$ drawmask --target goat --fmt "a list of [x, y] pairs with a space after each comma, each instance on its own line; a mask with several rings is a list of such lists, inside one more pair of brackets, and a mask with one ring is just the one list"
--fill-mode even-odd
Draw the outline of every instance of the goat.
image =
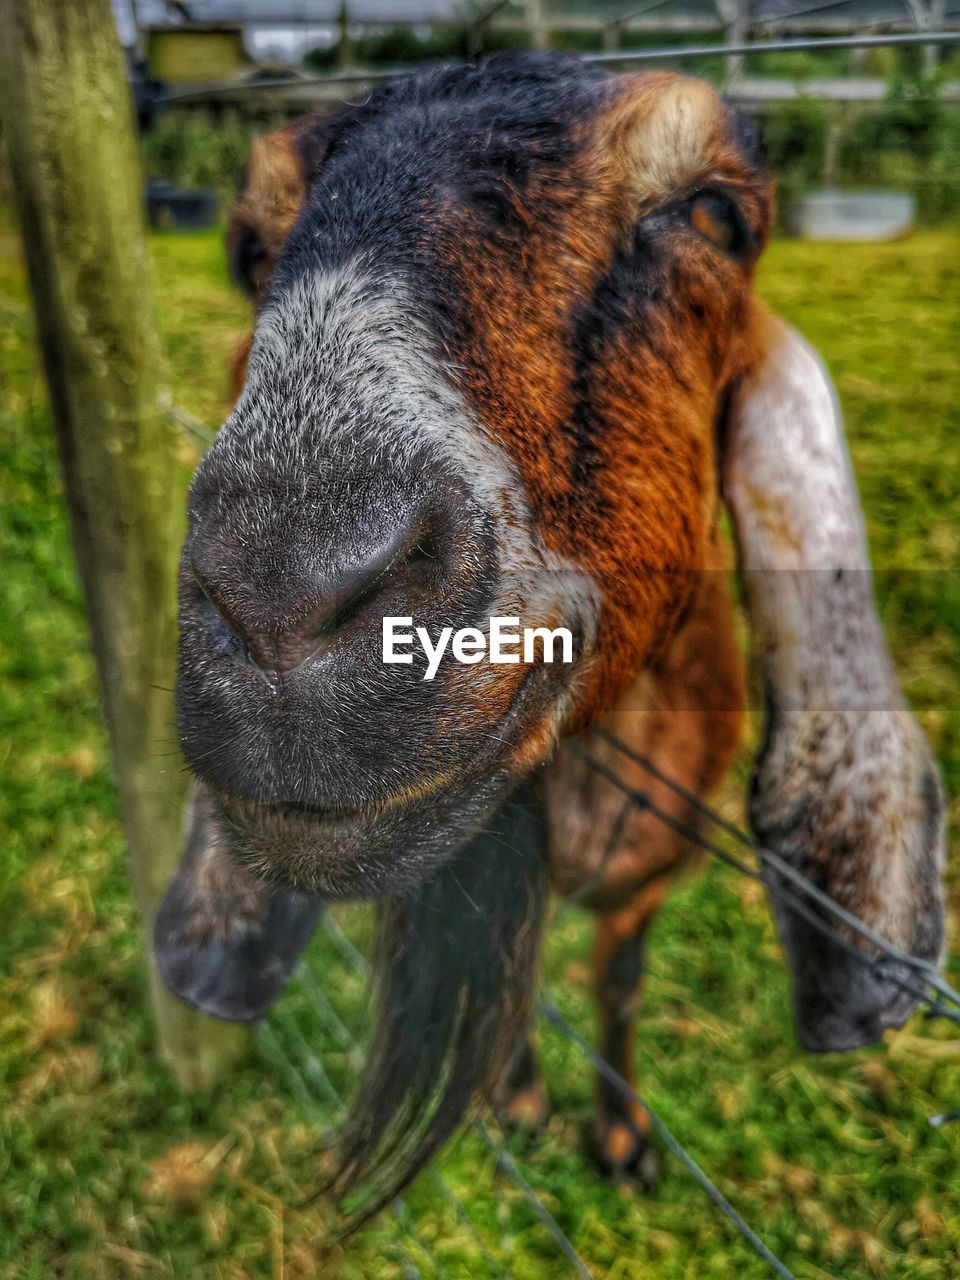
[[[643, 939], [687, 852], [682, 838], [641, 811], [624, 814], [617, 789], [557, 742], [589, 739], [594, 756], [609, 760], [604, 725], [701, 796], [722, 779], [739, 741], [746, 695], [718, 520], [722, 497], [730, 510], [767, 717], [749, 802], [756, 835], [905, 951], [936, 961], [942, 949], [943, 801], [929, 749], [902, 700], [874, 608], [864, 532], [831, 383], [815, 353], [755, 298], [754, 267], [771, 229], [773, 184], [757, 134], [706, 83], [669, 73], [603, 77], [571, 57], [526, 54], [405, 74], [328, 117], [309, 117], [258, 143], [228, 237], [234, 272], [258, 304], [253, 341], [236, 359], [238, 402], [194, 478], [182, 566], [178, 728], [197, 781], [187, 852], [155, 923], [160, 972], [183, 998], [224, 1018], [255, 1019], [276, 998], [328, 899], [377, 899], [377, 1028], [344, 1131], [332, 1191], [367, 1188], [360, 1221], [394, 1197], [454, 1129], [473, 1097], [485, 1092], [516, 1122], [543, 1123], [547, 1100], [526, 1034], [546, 885], [597, 912], [595, 968], [603, 1054], [627, 1078]], [[913, 1000], [775, 900], [801, 1041], [815, 1051], [870, 1043], [913, 1011]], [[446, 658], [428, 683], [421, 664], [383, 666], [377, 628], [385, 615], [413, 615], [432, 633], [503, 614], [573, 634], [573, 663], [462, 666]], [[652, 1182], [657, 1164], [642, 1114], [600, 1084], [597, 1154], [611, 1176]], [[697, 814], [653, 781], [657, 804], [690, 825]]]

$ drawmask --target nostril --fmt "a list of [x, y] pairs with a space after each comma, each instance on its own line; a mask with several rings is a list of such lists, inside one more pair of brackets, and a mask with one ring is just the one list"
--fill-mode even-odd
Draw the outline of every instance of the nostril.
[[249, 635], [242, 620], [230, 606], [223, 594], [198, 567], [192, 556], [187, 563], [188, 572], [184, 579], [184, 602], [189, 606], [189, 612], [202, 621], [204, 628], [218, 640], [221, 651], [237, 659], [249, 658]]
[[[281, 622], [272, 616], [274, 610], [264, 607], [264, 601], [244, 600], [242, 593], [219, 588], [198, 569], [195, 561], [190, 561], [192, 585], [206, 615], [206, 626], [232, 642], [233, 656], [249, 662], [265, 671], [285, 674], [302, 665], [322, 646], [330, 620], [330, 604], [326, 600], [311, 609], [304, 615], [288, 622], [285, 616]], [[233, 595], [239, 597], [235, 605], [232, 599]]]
[[[307, 536], [279, 549], [259, 548], [247, 563], [244, 547], [228, 548], [218, 539], [215, 557], [206, 546], [194, 542], [187, 563], [194, 589], [208, 611], [208, 623], [229, 630], [246, 659], [268, 673], [288, 674], [305, 665], [340, 639], [359, 630], [360, 620], [382, 603], [387, 613], [407, 610], [438, 572], [439, 547], [424, 506], [410, 511], [406, 520], [389, 521], [354, 538], [354, 549], [344, 548], [335, 556], [323, 557]], [[386, 610], [386, 595], [391, 596], [391, 607]]]
[[320, 607], [292, 627], [282, 630], [248, 635], [246, 639], [248, 655], [255, 664], [265, 671], [280, 674], [289, 674], [303, 666], [319, 653], [329, 641], [331, 636], [326, 608]]
[[428, 529], [421, 534], [407, 555], [405, 564], [408, 569], [414, 572], [422, 571], [428, 574], [436, 566], [440, 558], [440, 553], [436, 531]]

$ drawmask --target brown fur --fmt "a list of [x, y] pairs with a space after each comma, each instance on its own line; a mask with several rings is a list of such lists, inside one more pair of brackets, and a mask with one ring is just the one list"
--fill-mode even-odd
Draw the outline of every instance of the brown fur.
[[[692, 244], [670, 292], [650, 308], [650, 338], [642, 350], [633, 349], [624, 335], [608, 345], [594, 365], [594, 411], [605, 427], [596, 442], [595, 480], [588, 491], [577, 484], [570, 438], [562, 427], [571, 417], [572, 354], [566, 341], [572, 311], [606, 273], [628, 225], [659, 195], [668, 174], [677, 194], [721, 178], [731, 186], [749, 188], [744, 162], [723, 133], [720, 102], [712, 88], [680, 77], [659, 74], [616, 81], [609, 109], [583, 127], [589, 131], [562, 186], [543, 180], [525, 195], [524, 206], [539, 211], [524, 227], [522, 271], [509, 249], [492, 248], [476, 213], [452, 208], [443, 235], [470, 317], [468, 345], [450, 352], [470, 403], [493, 437], [505, 444], [517, 466], [543, 540], [562, 556], [573, 547], [604, 593], [596, 662], [565, 733], [589, 725], [611, 708], [668, 637], [678, 619], [678, 581], [706, 567], [716, 508], [717, 479], [714, 462], [714, 416], [718, 395], [750, 362], [750, 277], [738, 263], [718, 264], [715, 251]], [[640, 193], [626, 137], [663, 158]], [[754, 199], [747, 204], [759, 244], [768, 233], [769, 206]], [[713, 334], [735, 335], [720, 352], [712, 344]], [[700, 151], [691, 152], [688, 135], [696, 134]]]

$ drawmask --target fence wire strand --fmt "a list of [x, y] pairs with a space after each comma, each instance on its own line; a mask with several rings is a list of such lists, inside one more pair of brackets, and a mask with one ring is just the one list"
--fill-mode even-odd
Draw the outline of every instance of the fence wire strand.
[[636, 1103], [643, 1109], [659, 1139], [691, 1174], [711, 1200], [751, 1246], [773, 1269], [784, 1280], [797, 1279], [753, 1231], [728, 1200], [685, 1149], [650, 1105], [575, 1029], [551, 1001], [542, 999], [537, 1006], [548, 1022], [579, 1049], [599, 1074], [627, 1100]]
[[[508, 1178], [536, 1218], [545, 1228], [562, 1254], [566, 1257], [582, 1280], [594, 1280], [593, 1274], [579, 1256], [574, 1246], [523, 1175], [503, 1143], [483, 1120], [478, 1118], [470, 1126], [494, 1155], [496, 1168]], [[329, 911], [323, 917], [322, 928], [337, 950], [345, 964], [366, 981], [370, 976], [370, 966], [365, 956], [354, 946]], [[462, 1202], [436, 1170], [428, 1170], [427, 1175], [477, 1243], [488, 1265], [501, 1277], [508, 1275], [479, 1237]], [[334, 1011], [335, 1023], [326, 1022], [338, 1039], [345, 1038], [350, 1052], [361, 1052], [357, 1042]], [[308, 992], [320, 989], [307, 965], [298, 967], [297, 976]], [[313, 1005], [323, 1021], [324, 1005]]]
[[[930, 1016], [943, 1017], [960, 1025], [960, 995], [933, 963], [905, 952], [841, 905], [780, 856], [756, 842], [745, 832], [725, 819], [699, 797], [658, 768], [652, 760], [623, 742], [602, 726], [595, 733], [666, 786], [680, 798], [754, 854], [760, 865], [760, 870], [735, 857], [692, 827], [660, 809], [646, 791], [633, 789], [615, 773], [577, 746], [569, 748], [634, 800], [638, 805], [691, 841], [749, 877], [763, 883], [772, 895], [787, 903], [817, 929], [885, 979], [920, 999]], [[872, 954], [815, 912], [810, 904], [816, 905], [876, 950]], [[920, 985], [908, 985], [892, 966], [900, 966], [914, 975]], [[937, 993], [934, 999], [925, 988], [932, 988]], [[778, 882], [785, 879], [790, 889]]]
[[[763, 848], [746, 833], [632, 747], [601, 726], [593, 733], [649, 774], [756, 858], [760, 867], [752, 866], [692, 826], [662, 809], [647, 791], [631, 786], [618, 773], [578, 744], [566, 744], [565, 748], [626, 795], [607, 846], [613, 851], [630, 810], [647, 812], [688, 841], [749, 878], [760, 882], [846, 951], [924, 1004], [929, 1016], [942, 1016], [960, 1023], [960, 995], [930, 963], [909, 955], [887, 941], [770, 850]], [[549, 998], [541, 998], [537, 1008], [547, 1023], [581, 1052], [597, 1073], [625, 1098], [642, 1108], [662, 1145], [679, 1161], [725, 1218], [781, 1280], [797, 1280], [794, 1275], [753, 1230], [636, 1088], [590, 1045]], [[481, 1118], [471, 1125], [494, 1155], [497, 1167], [511, 1182], [581, 1280], [591, 1280], [592, 1273], [497, 1136]], [[303, 965], [298, 975], [315, 1012], [356, 1067], [363, 1052], [308, 968]], [[473, 1240], [488, 1266], [499, 1276], [507, 1274], [473, 1227], [464, 1204], [435, 1169], [428, 1176]], [[324, 931], [345, 964], [364, 979], [370, 975], [365, 956], [353, 944], [332, 915], [324, 915]], [[306, 1064], [306, 1075], [327, 1099], [335, 1098], [338, 1112], [343, 1105], [299, 1026], [294, 1034]], [[294, 1073], [293, 1096], [310, 1099], [310, 1090], [302, 1075]], [[839, 930], [842, 926], [870, 944], [872, 953]], [[955, 1112], [930, 1118], [935, 1128], [953, 1119]], [[393, 1221], [409, 1233], [409, 1209]], [[420, 1235], [410, 1236], [421, 1252], [430, 1248]], [[917, 980], [904, 979], [890, 964], [907, 969]], [[825, 920], [809, 903], [833, 916], [838, 925]], [[274, 1036], [270, 1054], [276, 1059], [278, 1047]]]
[[[960, 43], [960, 32], [939, 29], [930, 31], [842, 36], [796, 37], [728, 43], [710, 42], [698, 45], [677, 45], [659, 48], [633, 49], [579, 54], [582, 61], [602, 65], [617, 65], [647, 62], [697, 60], [707, 57], [736, 57], [774, 53], [819, 52], [895, 47], [949, 46]], [[411, 66], [384, 69], [369, 68], [361, 70], [295, 78], [263, 78], [245, 81], [225, 81], [192, 86], [188, 89], [168, 91], [161, 98], [162, 105], [174, 105], [200, 101], [225, 93], [246, 93], [291, 90], [353, 84], [360, 85], [388, 80], [411, 71]]]

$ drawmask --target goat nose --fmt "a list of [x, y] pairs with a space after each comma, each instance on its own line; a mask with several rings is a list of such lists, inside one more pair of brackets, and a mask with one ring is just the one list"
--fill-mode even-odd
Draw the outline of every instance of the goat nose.
[[283, 675], [297, 670], [329, 646], [367, 605], [374, 606], [379, 595], [389, 587], [414, 588], [422, 552], [417, 520], [413, 525], [379, 531], [383, 536], [348, 559], [305, 558], [291, 567], [289, 552], [274, 564], [264, 555], [255, 573], [245, 572], [242, 564], [214, 560], [200, 542], [191, 547], [190, 564], [196, 584], [220, 620], [243, 645], [250, 660], [266, 672]]

